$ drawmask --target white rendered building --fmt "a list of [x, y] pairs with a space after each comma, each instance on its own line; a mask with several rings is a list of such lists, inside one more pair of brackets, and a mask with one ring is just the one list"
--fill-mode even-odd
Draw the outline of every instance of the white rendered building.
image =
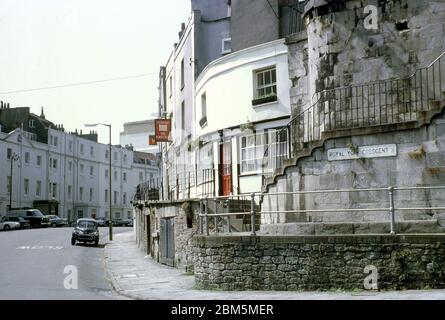
[[[57, 214], [72, 221], [81, 217], [88, 217], [105, 218], [109, 216], [109, 145], [103, 144], [60, 130], [48, 128], [48, 143], [37, 142], [33, 134], [18, 128], [8, 133], [0, 132], [0, 214], [4, 214], [9, 208], [11, 200], [13, 208], [38, 208], [48, 214]], [[111, 174], [112, 182], [112, 218], [132, 218], [132, 201], [136, 191], [137, 185], [158, 174], [158, 168], [152, 163], [141, 161], [137, 153], [130, 149], [119, 146], [112, 146], [111, 158], [112, 162], [112, 170]], [[11, 157], [12, 161], [12, 180], [11, 177]], [[10, 193], [11, 189], [12, 181], [12, 198]]]

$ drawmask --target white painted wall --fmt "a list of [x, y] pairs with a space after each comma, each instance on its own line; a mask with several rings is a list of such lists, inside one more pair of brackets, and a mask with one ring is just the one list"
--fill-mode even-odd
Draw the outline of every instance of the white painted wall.
[[[196, 120], [195, 127], [196, 136], [202, 136], [223, 129], [240, 125], [249, 121], [254, 122], [267, 120], [290, 115], [290, 101], [289, 92], [291, 85], [288, 72], [288, 66], [287, 47], [282, 39], [253, 47], [230, 54], [209, 64], [197, 80], [196, 84], [195, 107], [196, 118], [201, 120], [201, 96], [206, 92], [207, 104], [207, 125], [202, 129]], [[252, 101], [254, 97], [254, 71], [260, 69], [275, 65], [277, 72], [277, 91], [278, 101], [258, 106], [252, 106]]]

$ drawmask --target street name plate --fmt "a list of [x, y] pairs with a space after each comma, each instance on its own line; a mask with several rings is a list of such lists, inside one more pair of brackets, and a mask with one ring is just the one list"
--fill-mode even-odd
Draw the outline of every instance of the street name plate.
[[364, 146], [358, 148], [358, 153], [354, 153], [350, 148], [342, 148], [332, 149], [328, 150], [328, 161], [347, 160], [363, 158], [369, 158], [388, 157], [397, 156], [397, 144], [388, 144], [386, 145]]

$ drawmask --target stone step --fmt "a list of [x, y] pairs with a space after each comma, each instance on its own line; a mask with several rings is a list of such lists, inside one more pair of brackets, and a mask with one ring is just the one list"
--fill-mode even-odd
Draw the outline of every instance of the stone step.
[[[267, 225], [262, 223], [260, 230], [260, 234], [265, 235], [331, 235], [354, 234], [386, 234], [390, 233], [390, 221], [386, 222], [373, 222], [351, 223], [295, 223], [273, 224]], [[406, 221], [396, 221], [396, 232], [401, 234], [408, 233], [445, 233], [445, 228], [440, 225], [437, 220], [408, 220]]]

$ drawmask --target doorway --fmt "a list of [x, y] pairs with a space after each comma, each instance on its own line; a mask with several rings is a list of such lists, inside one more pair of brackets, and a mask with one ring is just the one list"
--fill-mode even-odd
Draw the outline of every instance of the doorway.
[[226, 142], [220, 144], [220, 158], [218, 171], [220, 180], [220, 196], [228, 196], [232, 194], [232, 152], [231, 148], [232, 146], [230, 141]]
[[170, 266], [174, 266], [175, 247], [174, 238], [174, 218], [164, 218], [160, 220], [160, 241], [159, 245], [160, 257], [160, 262]]

